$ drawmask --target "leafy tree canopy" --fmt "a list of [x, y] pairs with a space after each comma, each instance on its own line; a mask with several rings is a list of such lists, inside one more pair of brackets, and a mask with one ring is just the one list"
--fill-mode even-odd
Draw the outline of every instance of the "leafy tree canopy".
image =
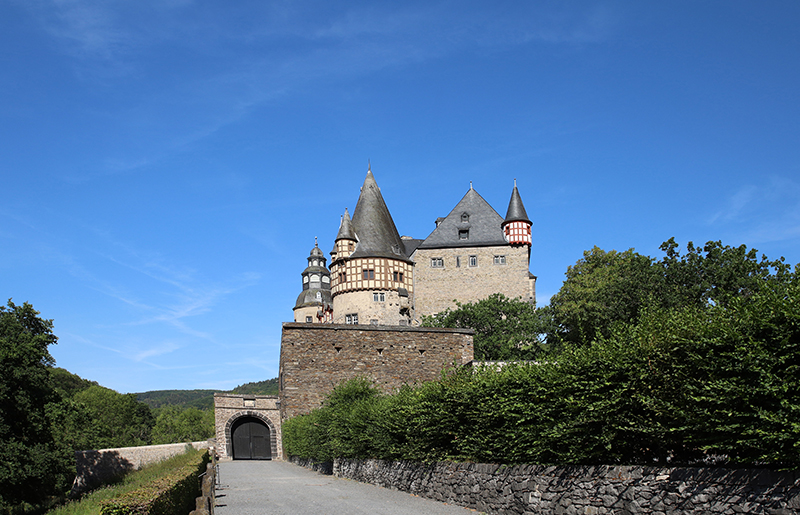
[[0, 482], [3, 486], [0, 490], [0, 508], [26, 502], [34, 503], [53, 493], [68, 470], [69, 463], [65, 458], [64, 449], [60, 448], [53, 436], [47, 410], [47, 406], [60, 400], [53, 386], [49, 371], [54, 361], [48, 350], [49, 345], [57, 343], [57, 337], [52, 333], [53, 321], [40, 318], [38, 313], [29, 302], [19, 306], [9, 300], [7, 306], [0, 306], [0, 396]]
[[469, 328], [475, 330], [474, 343], [474, 355], [476, 360], [523, 360], [534, 359], [541, 355], [546, 349], [541, 336], [546, 331], [547, 317], [542, 310], [537, 310], [534, 305], [519, 299], [510, 299], [498, 293], [473, 303], [457, 303], [457, 309], [448, 309], [433, 316], [423, 316], [422, 326], [435, 327]]
[[635, 252], [631, 249], [623, 252], [605, 251], [597, 247], [585, 252], [583, 258], [568, 268], [562, 288], [551, 300], [550, 307], [554, 325], [548, 334], [548, 343], [562, 341], [586, 345], [597, 338], [608, 337], [616, 324], [634, 324], [646, 307], [661, 308], [705, 307], [709, 305], [729, 303], [732, 298], [746, 298], [751, 296], [766, 283], [786, 283], [792, 276], [790, 267], [782, 259], [770, 260], [764, 255], [759, 260], [756, 249], [748, 250], [746, 246], [732, 247], [724, 245], [719, 241], [711, 241], [700, 247], [688, 242], [685, 254], [681, 254], [678, 245], [672, 237], [660, 246], [665, 255], [660, 261]]

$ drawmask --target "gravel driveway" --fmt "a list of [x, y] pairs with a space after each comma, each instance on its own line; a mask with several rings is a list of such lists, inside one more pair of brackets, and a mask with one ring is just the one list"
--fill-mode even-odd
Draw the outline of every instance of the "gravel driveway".
[[356, 514], [385, 515], [441, 515], [477, 513], [472, 510], [419, 497], [406, 493], [317, 473], [287, 462], [277, 461], [226, 461], [219, 463], [219, 474], [215, 514], [220, 515], [260, 515], [264, 514], [287, 515]]

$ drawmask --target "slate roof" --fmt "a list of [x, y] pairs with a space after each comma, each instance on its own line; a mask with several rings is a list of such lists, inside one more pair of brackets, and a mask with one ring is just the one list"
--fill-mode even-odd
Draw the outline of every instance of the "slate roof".
[[357, 246], [349, 258], [382, 257], [411, 262], [405, 252], [405, 246], [399, 234], [371, 171], [368, 170], [352, 219], [352, 227], [357, 238]]
[[516, 185], [516, 179], [514, 185], [504, 224], [515, 221], [522, 221], [531, 223], [526, 212]]
[[[504, 220], [471, 186], [469, 190], [448, 216], [440, 220], [436, 228], [417, 248], [424, 249], [464, 247], [507, 245], [501, 225]], [[468, 239], [461, 239], [460, 231], [468, 231]], [[468, 221], [462, 221], [462, 214], [468, 215]]]
[[356, 235], [353, 229], [351, 219], [347, 208], [345, 208], [345, 211], [341, 221], [339, 231], [335, 240], [335, 241], [339, 241], [341, 239], [347, 239], [351, 240], [356, 241], [357, 239]]
[[[330, 290], [318, 289], [315, 288], [302, 291], [298, 296], [295, 305], [295, 309], [310, 306], [330, 306], [332, 303], [332, 295]], [[320, 292], [320, 299], [317, 299], [317, 293]]]

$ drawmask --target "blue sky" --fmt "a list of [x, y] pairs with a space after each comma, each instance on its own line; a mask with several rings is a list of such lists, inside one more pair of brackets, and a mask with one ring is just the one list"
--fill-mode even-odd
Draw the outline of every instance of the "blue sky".
[[316, 235], [324, 252], [331, 250], [342, 211], [354, 208], [369, 161], [400, 233], [424, 239], [469, 189], [469, 183], [504, 216], [515, 177], [534, 228], [531, 266], [541, 304], [560, 288], [566, 269], [593, 246], [660, 256], [659, 243], [673, 236], [681, 243], [714, 240], [756, 248], [770, 257], [800, 262], [800, 3], [794, 1], [616, 2], [451, 1], [397, 2], [308, 2], [157, 0], [0, 0], [0, 293], [18, 303], [27, 301], [53, 322], [60, 342], [51, 350], [59, 366], [121, 392], [200, 388], [224, 389], [277, 376], [281, 322], [290, 321], [302, 271]]

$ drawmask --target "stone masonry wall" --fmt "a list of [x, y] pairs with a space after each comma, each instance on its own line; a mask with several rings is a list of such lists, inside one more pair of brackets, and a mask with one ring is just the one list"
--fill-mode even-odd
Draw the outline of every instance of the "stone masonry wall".
[[282, 420], [300, 414], [307, 413], [319, 406], [324, 397], [341, 382], [356, 377], [370, 377], [383, 391], [392, 392], [403, 385], [439, 379], [442, 369], [450, 366], [465, 364], [473, 360], [472, 330], [385, 326], [283, 323], [280, 362], [280, 407]]
[[742, 470], [707, 468], [663, 468], [632, 466], [549, 466], [530, 465], [502, 466], [493, 464], [388, 462], [377, 460], [342, 460], [333, 462], [332, 471], [334, 475], [395, 489], [492, 514], [554, 514], [558, 515], [644, 514], [665, 515], [695, 513], [730, 515], [745, 513], [779, 515], [800, 513], [800, 471], [780, 472], [765, 470]]
[[[270, 428], [272, 459], [282, 460], [282, 442], [279, 409], [279, 397], [273, 396], [215, 393], [214, 398], [216, 443], [217, 453], [221, 459], [230, 458], [232, 453], [230, 445], [231, 431], [234, 422], [240, 418], [245, 417], [258, 419]], [[311, 324], [300, 324], [306, 326]]]
[[[494, 293], [501, 293], [510, 298], [520, 298], [526, 301], [535, 301], [535, 280], [529, 277], [528, 247], [523, 245], [515, 246], [499, 246], [435, 249], [417, 249], [414, 256], [415, 263], [414, 296], [414, 320], [421, 320], [422, 316], [435, 314], [449, 308], [455, 308], [454, 300], [464, 303], [477, 301], [485, 298]], [[440, 268], [431, 266], [431, 258], [442, 258], [444, 266]], [[494, 264], [494, 256], [505, 256], [506, 264]], [[469, 256], [477, 256], [477, 266], [469, 267]]]
[[199, 449], [209, 448], [209, 441], [201, 442], [168, 444], [108, 449], [79, 451], [75, 453], [77, 475], [73, 483], [71, 495], [75, 495], [95, 488], [126, 472], [138, 470], [147, 465], [161, 461], [176, 455], [185, 453], [187, 445]]

